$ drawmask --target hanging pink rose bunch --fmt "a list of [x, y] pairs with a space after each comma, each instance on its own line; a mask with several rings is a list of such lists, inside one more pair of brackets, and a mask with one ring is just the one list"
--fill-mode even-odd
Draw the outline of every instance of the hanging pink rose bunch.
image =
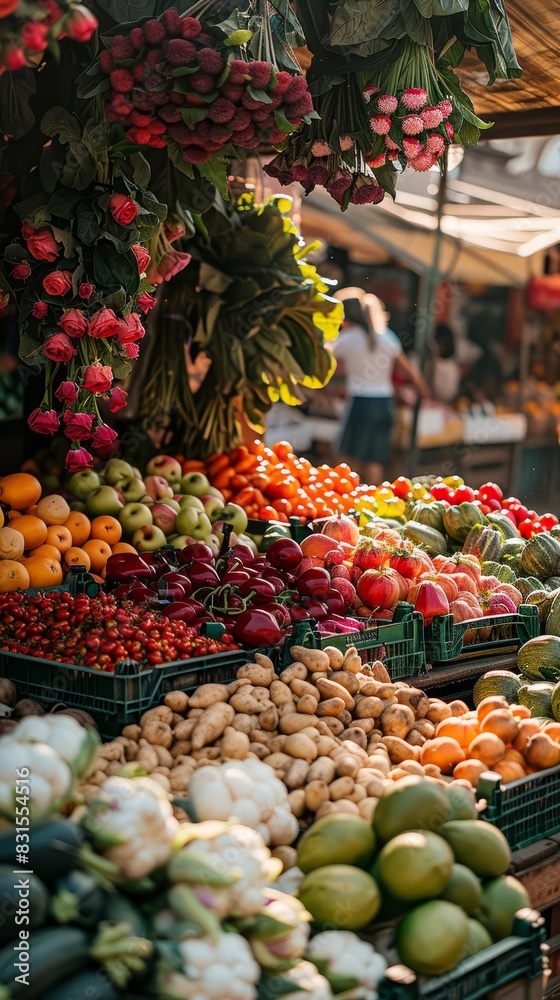
[[389, 93], [380, 93], [376, 87], [370, 85], [363, 94], [370, 111], [370, 126], [372, 134], [372, 155], [367, 161], [372, 168], [379, 168], [389, 162], [399, 160], [403, 168], [408, 166], [417, 171], [427, 171], [439, 161], [454, 138], [454, 129], [449, 119], [453, 111], [452, 102], [447, 98], [440, 99], [435, 103], [430, 103], [429, 91], [420, 87], [410, 87], [403, 90], [399, 97]]
[[163, 148], [171, 142], [178, 143], [184, 162], [191, 164], [203, 164], [227, 149], [230, 157], [240, 151], [253, 149], [263, 143], [280, 144], [313, 113], [313, 103], [304, 77], [277, 70], [267, 62], [228, 58], [218, 50], [216, 38], [211, 37], [197, 18], [181, 15], [169, 8], [161, 16], [132, 29], [129, 35], [117, 35], [109, 40], [107, 49], [99, 53], [100, 68], [108, 76], [110, 86], [106, 106], [107, 119], [125, 125], [128, 139], [141, 145]]
[[67, 37], [78, 42], [88, 42], [98, 26], [97, 17], [85, 6], [65, 0], [40, 0], [36, 3], [24, 3], [19, 0], [7, 0], [2, 5], [2, 16], [0, 22], [0, 75], [6, 72], [14, 72], [24, 67], [35, 67], [41, 62], [41, 58], [50, 44]]

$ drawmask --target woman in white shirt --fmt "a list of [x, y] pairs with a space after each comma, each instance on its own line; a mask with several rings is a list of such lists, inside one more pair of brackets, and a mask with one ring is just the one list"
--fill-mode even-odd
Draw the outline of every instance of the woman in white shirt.
[[429, 396], [429, 389], [423, 377], [409, 362], [395, 333], [388, 328], [388, 317], [381, 300], [357, 287], [341, 289], [335, 296], [344, 302], [345, 317], [339, 338], [333, 345], [333, 352], [346, 377], [348, 400], [338, 449], [367, 484], [376, 485], [383, 481], [385, 467], [389, 458], [391, 437], [394, 419], [394, 411], [392, 374], [397, 361], [422, 396]]

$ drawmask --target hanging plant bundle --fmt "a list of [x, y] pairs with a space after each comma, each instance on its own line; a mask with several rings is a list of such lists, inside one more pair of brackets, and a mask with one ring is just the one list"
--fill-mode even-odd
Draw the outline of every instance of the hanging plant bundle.
[[88, 42], [98, 26], [98, 20], [89, 9], [81, 4], [67, 0], [40, 0], [36, 3], [25, 0], [6, 0], [0, 6], [0, 74], [7, 70], [12, 73], [27, 67], [34, 68], [41, 62], [41, 58], [50, 46], [55, 53], [58, 49], [57, 43], [63, 38], [67, 37], [77, 42]]
[[239, 158], [244, 152], [265, 143], [282, 143], [287, 134], [299, 128], [313, 111], [313, 104], [304, 76], [278, 70], [265, 60], [250, 61], [230, 57], [214, 35], [210, 35], [198, 19], [167, 10], [160, 19], [152, 19], [133, 29], [128, 36], [119, 35], [107, 40], [108, 48], [100, 53], [100, 65], [109, 82], [106, 112], [108, 119], [125, 125], [127, 138], [133, 142], [159, 148], [175, 142], [182, 158], [187, 164], [201, 164], [220, 154]]
[[[147, 377], [139, 388], [139, 415], [149, 421], [180, 428], [176, 443], [187, 454], [199, 457], [227, 450], [240, 442], [241, 432], [235, 417], [235, 403], [239, 403], [253, 426], [262, 428], [263, 417], [276, 400], [296, 406], [306, 398], [306, 389], [324, 387], [334, 371], [334, 359], [324, 342], [336, 338], [342, 318], [342, 304], [328, 295], [329, 287], [304, 258], [313, 247], [306, 247], [293, 224], [282, 213], [291, 206], [288, 198], [274, 199], [263, 205], [255, 204], [251, 196], [244, 195], [224, 211], [212, 209], [203, 216], [208, 236], [197, 235], [189, 244], [194, 263], [171, 284], [168, 298], [155, 315], [153, 344], [146, 362]], [[185, 348], [192, 357], [204, 351], [212, 362], [198, 392], [191, 392], [185, 360]]]

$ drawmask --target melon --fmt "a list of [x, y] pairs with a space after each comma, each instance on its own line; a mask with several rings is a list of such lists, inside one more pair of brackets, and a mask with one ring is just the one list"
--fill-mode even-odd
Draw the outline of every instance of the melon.
[[519, 649], [517, 660], [520, 672], [527, 678], [534, 681], [555, 681], [560, 680], [560, 637], [553, 635], [540, 635], [529, 640]]
[[360, 930], [373, 921], [381, 905], [381, 895], [378, 887], [372, 876], [364, 871], [349, 865], [337, 864], [318, 868], [306, 874], [299, 887], [298, 898], [311, 915], [315, 923], [332, 929], [349, 930]]
[[483, 925], [477, 919], [471, 918], [468, 921], [467, 939], [463, 958], [467, 958], [491, 946], [493, 942], [491, 936]]
[[458, 820], [477, 819], [478, 814], [476, 808], [474, 794], [462, 785], [451, 782], [445, 790], [449, 800], [449, 810], [446, 822], [453, 820]]
[[504, 696], [510, 705], [517, 703], [517, 695], [521, 682], [518, 676], [511, 671], [499, 670], [491, 670], [486, 673], [476, 681], [473, 691], [473, 696], [475, 707], [483, 700], [487, 697], [494, 696]]
[[449, 816], [449, 801], [446, 789], [419, 776], [411, 776], [395, 783], [378, 802], [374, 816], [374, 828], [379, 838], [385, 842], [405, 831], [415, 829], [436, 832]]
[[454, 858], [452, 849], [444, 839], [436, 834], [420, 830], [401, 833], [388, 842], [382, 849], [377, 859], [376, 865], [382, 887], [395, 899], [414, 902], [439, 896], [451, 876]]
[[417, 973], [429, 976], [438, 976], [452, 969], [463, 957], [468, 937], [468, 918], [460, 907], [450, 902], [442, 900], [431, 900], [415, 908], [406, 915], [399, 925], [396, 936], [397, 948], [401, 962]]
[[489, 823], [481, 820], [456, 820], [444, 824], [440, 831], [442, 837], [446, 839], [451, 848], [458, 863], [465, 865], [481, 878], [494, 878], [504, 873], [510, 864], [511, 854], [507, 840], [501, 831]]
[[349, 814], [330, 814], [319, 819], [301, 838], [297, 846], [297, 866], [305, 873], [327, 865], [338, 864], [346, 864], [366, 868], [371, 864], [375, 853], [376, 839], [374, 831], [369, 823], [361, 817]]
[[494, 941], [498, 941], [512, 933], [514, 918], [517, 911], [530, 906], [530, 899], [524, 886], [518, 880], [511, 876], [492, 879], [484, 885], [480, 902], [473, 916], [484, 926]]
[[475, 911], [480, 902], [482, 894], [482, 885], [479, 879], [471, 869], [462, 864], [454, 863], [448, 881], [441, 892], [439, 897], [460, 906], [469, 916]]

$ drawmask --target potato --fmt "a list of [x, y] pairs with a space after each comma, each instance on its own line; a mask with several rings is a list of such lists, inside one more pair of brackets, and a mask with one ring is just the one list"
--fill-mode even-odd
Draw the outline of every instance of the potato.
[[184, 755], [190, 754], [191, 746], [190, 740], [177, 740], [170, 749], [171, 756], [175, 759]]
[[337, 777], [349, 776], [355, 779], [360, 769], [360, 763], [353, 755], [349, 754], [337, 758], [336, 763], [336, 773]]
[[401, 763], [400, 767], [406, 774], [422, 776], [424, 772], [422, 765], [418, 761], [414, 760], [406, 760]]
[[16, 705], [17, 699], [17, 690], [15, 684], [10, 680], [6, 678], [0, 678], [0, 703], [9, 707], [12, 708]]
[[279, 730], [286, 735], [290, 735], [296, 733], [313, 724], [317, 721], [317, 717], [315, 716], [294, 712], [281, 717], [279, 723]]
[[143, 729], [146, 724], [155, 721], [161, 721], [168, 725], [172, 722], [173, 713], [172, 709], [165, 705], [161, 705], [146, 712], [140, 717], [140, 725]]
[[220, 744], [222, 758], [227, 759], [245, 760], [249, 752], [250, 742], [248, 735], [238, 731], [231, 727], [227, 727], [224, 731]]
[[166, 694], [164, 700], [164, 704], [170, 708], [171, 708], [172, 712], [181, 714], [185, 712], [189, 705], [189, 697], [185, 692], [179, 691], [171, 691]]
[[357, 804], [360, 816], [365, 819], [370, 823], [372, 822], [379, 799], [375, 797], [368, 797]]
[[382, 742], [387, 747], [392, 762], [398, 764], [405, 760], [412, 759], [419, 759], [420, 752], [420, 748], [412, 746], [399, 737], [391, 736], [384, 736]]
[[344, 703], [344, 708], [350, 710], [354, 709], [354, 700], [352, 696], [346, 688], [336, 682], [325, 677], [317, 680], [316, 685], [322, 699], [326, 700], [336, 698], [341, 698]]
[[333, 737], [337, 737], [345, 728], [343, 723], [338, 718], [332, 717], [325, 717], [319, 721], [319, 725], [322, 725]]
[[294, 657], [294, 660], [302, 663], [311, 673], [329, 670], [330, 662], [328, 654], [319, 649], [311, 649], [306, 647], [295, 645], [290, 648], [290, 655]]
[[383, 700], [375, 696], [363, 696], [360, 694], [356, 699], [356, 703], [355, 714], [358, 719], [375, 719], [380, 717], [386, 706]]
[[288, 703], [288, 704], [292, 703], [292, 693], [288, 685], [281, 680], [275, 679], [270, 686], [270, 696], [273, 703], [277, 706]]
[[221, 756], [221, 751], [219, 746], [205, 746], [199, 749], [191, 751], [191, 754], [195, 761], [208, 760], [219, 760]]
[[367, 798], [367, 793], [365, 788], [361, 785], [355, 783], [352, 793], [348, 798], [349, 800], [355, 802], [357, 805], [362, 800]]
[[289, 703], [285, 703], [277, 707], [279, 718], [282, 718], [287, 715], [292, 714], [297, 712], [296, 701], [292, 696], [292, 701]]
[[320, 806], [316, 813], [315, 817], [315, 821], [319, 820], [324, 816], [332, 814], [338, 811], [336, 807], [338, 803], [327, 801]]
[[339, 739], [346, 742], [351, 742], [365, 751], [367, 746], [367, 738], [365, 733], [357, 727], [351, 727], [344, 730]]
[[429, 710], [430, 704], [428, 697], [422, 690], [411, 687], [398, 688], [396, 692], [398, 703], [408, 706], [413, 712], [417, 719], [425, 717]]
[[197, 723], [193, 732], [191, 739], [192, 746], [195, 751], [203, 747], [207, 747], [220, 737], [228, 726], [233, 722], [235, 715], [234, 709], [231, 705], [220, 702], [207, 708]]
[[425, 715], [428, 720], [436, 725], [439, 723], [452, 716], [452, 710], [446, 703], [438, 699], [434, 699], [429, 701], [429, 709]]
[[310, 766], [308, 777], [309, 781], [320, 781], [328, 784], [334, 780], [336, 773], [336, 763], [327, 756], [319, 756]]
[[187, 711], [187, 718], [191, 719], [192, 718], [200, 718], [203, 713], [204, 709], [201, 708], [197, 709], [189, 708]]
[[274, 848], [272, 851], [272, 857], [276, 858], [282, 862], [283, 866], [283, 871], [289, 870], [297, 865], [297, 853], [296, 849], [290, 846], [285, 845]]
[[293, 762], [293, 758], [287, 754], [282, 752], [274, 752], [265, 758], [265, 762], [275, 770], [287, 770]]
[[307, 783], [305, 789], [305, 798], [306, 808], [312, 812], [316, 812], [324, 802], [329, 801], [329, 787], [325, 781], [315, 780]]
[[329, 793], [331, 801], [336, 801], [337, 799], [346, 798], [351, 795], [354, 788], [354, 779], [347, 775], [335, 779], [329, 786]]
[[174, 793], [185, 793], [187, 790], [188, 784], [193, 772], [192, 766], [184, 765], [180, 767], [174, 768], [170, 775], [170, 790]]
[[329, 663], [331, 670], [337, 671], [341, 669], [344, 659], [344, 655], [342, 651], [333, 646], [328, 646], [323, 649], [329, 659]]
[[270, 698], [268, 687], [259, 686], [261, 687], [254, 687], [251, 693], [253, 698], [262, 706], [262, 711], [266, 708], [272, 707], [273, 704]]
[[129, 739], [133, 740], [137, 742], [141, 736], [141, 728], [139, 725], [131, 724], [123, 728], [122, 735]]
[[305, 811], [305, 791], [301, 788], [296, 788], [288, 793], [288, 799], [291, 810], [294, 816], [301, 818]]
[[360, 683], [358, 675], [342, 670], [338, 670], [332, 679], [347, 690], [351, 696], [355, 696], [360, 690]]
[[284, 773], [283, 781], [287, 788], [291, 789], [300, 788], [306, 784], [309, 768], [309, 763], [302, 759], [295, 759]]
[[345, 701], [341, 698], [337, 697], [335, 698], [331, 698], [321, 702], [318, 707], [317, 712], [317, 716], [320, 717], [330, 716], [337, 717], [345, 710]]
[[352, 725], [352, 716], [350, 712], [345, 708], [338, 716], [339, 720], [343, 723], [345, 729]]
[[381, 731], [376, 729], [370, 733], [368, 739], [368, 749], [370, 745], [372, 748], [375, 744], [379, 744], [383, 735]]
[[359, 693], [365, 697], [376, 697], [379, 686], [379, 683], [373, 678], [361, 673], [356, 676], [359, 682]]
[[290, 690], [298, 699], [306, 695], [310, 695], [319, 701], [320, 695], [318, 688], [314, 685], [305, 680], [295, 679], [290, 682]]
[[271, 734], [267, 731], [256, 729], [250, 735], [251, 740], [255, 743], [260, 743], [269, 746], [270, 741], [272, 738]]
[[386, 776], [389, 774], [391, 766], [388, 756], [380, 754], [373, 754], [370, 758], [370, 764], [379, 772]]
[[381, 798], [383, 794], [383, 779], [376, 777], [372, 777], [365, 786], [368, 797]]
[[[169, 751], [162, 746], [154, 746], [158, 760], [160, 766], [164, 766], [168, 768], [172, 767], [174, 763], [174, 759]], [[134, 759], [133, 757], [129, 757], [129, 750], [125, 749], [125, 756], [128, 761]], [[139, 747], [137, 747], [137, 751], [139, 751]]]
[[258, 716], [242, 713], [237, 713], [232, 723], [232, 727], [238, 731], [250, 735], [251, 732], [259, 727]]
[[390, 683], [378, 683], [377, 690], [377, 697], [385, 700], [395, 695], [396, 689], [394, 684]]
[[296, 661], [282, 671], [280, 675], [280, 679], [283, 683], [288, 684], [295, 679], [306, 680], [308, 674], [307, 667], [302, 663]]
[[317, 750], [319, 756], [328, 756], [331, 751], [336, 748], [337, 742], [332, 738], [327, 736], [319, 735], [315, 738], [315, 743]]
[[353, 719], [353, 728], [359, 728], [367, 735], [374, 731], [376, 724], [376, 720], [369, 718], [364, 719]]
[[298, 699], [297, 706], [298, 713], [313, 715], [316, 713], [318, 706], [318, 700], [308, 693], [302, 697]]
[[426, 739], [418, 730], [413, 727], [406, 736], [406, 740], [410, 745], [419, 747], [423, 746], [426, 741]]
[[238, 669], [236, 675], [238, 679], [248, 679], [254, 685], [262, 687], [268, 687], [275, 678], [275, 673], [272, 665], [268, 666], [261, 665], [256, 663], [246, 663]]
[[348, 649], [343, 662], [343, 668], [344, 670], [354, 674], [361, 672], [363, 665], [361, 658], [355, 650], [352, 654]]
[[254, 754], [258, 759], [263, 760], [269, 755], [269, 748], [264, 744], [250, 742], [250, 753]]
[[266, 731], [272, 732], [277, 730], [278, 724], [278, 712], [275, 705], [271, 704], [271, 706], [267, 708], [259, 714], [258, 719], [260, 727]]
[[159, 764], [159, 762], [155, 748], [149, 744], [146, 740], [142, 739], [139, 742], [139, 751], [137, 755], [135, 763], [145, 768], [149, 775]]
[[434, 723], [425, 718], [417, 720], [412, 728], [411, 732], [416, 731], [420, 733], [425, 739], [430, 739], [434, 737], [435, 733], [435, 727]]
[[302, 759], [310, 763], [317, 758], [318, 754], [316, 745], [309, 737], [299, 732], [287, 736], [284, 746], [284, 752], [293, 757]]
[[229, 703], [234, 710], [239, 713], [251, 715], [258, 715], [263, 709], [262, 703], [253, 696], [252, 688], [241, 688], [230, 698]]
[[395, 736], [404, 739], [414, 724], [415, 720], [413, 711], [407, 706], [397, 704], [384, 709], [380, 717], [380, 723], [384, 736]]
[[282, 752], [283, 750], [286, 737], [285, 735], [275, 735], [277, 734], [269, 734], [268, 745], [270, 749], [271, 753], [278, 752]]
[[238, 691], [242, 687], [249, 686], [253, 686], [250, 681], [246, 678], [238, 678], [230, 682], [227, 686], [228, 696], [230, 697]]
[[181, 740], [190, 739], [193, 731], [197, 724], [198, 720], [196, 719], [184, 719], [180, 724], [174, 727], [173, 734], [175, 740]]

